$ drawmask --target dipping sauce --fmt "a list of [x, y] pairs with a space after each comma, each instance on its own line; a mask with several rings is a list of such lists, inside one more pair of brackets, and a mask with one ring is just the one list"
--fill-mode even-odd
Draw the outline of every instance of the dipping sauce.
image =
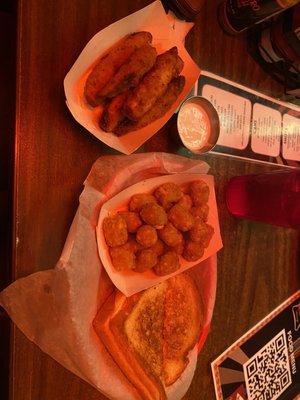
[[178, 130], [182, 143], [191, 151], [195, 153], [202, 153], [211, 150], [216, 143], [219, 135], [219, 122], [218, 115], [216, 111], [209, 101], [199, 96], [195, 96], [186, 100], [181, 107], [178, 114], [177, 125]]

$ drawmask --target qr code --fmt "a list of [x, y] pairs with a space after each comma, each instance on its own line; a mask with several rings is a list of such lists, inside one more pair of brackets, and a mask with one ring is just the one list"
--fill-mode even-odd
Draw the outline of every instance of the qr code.
[[248, 400], [276, 400], [287, 388], [292, 382], [286, 336], [285, 329], [280, 332], [243, 365]]

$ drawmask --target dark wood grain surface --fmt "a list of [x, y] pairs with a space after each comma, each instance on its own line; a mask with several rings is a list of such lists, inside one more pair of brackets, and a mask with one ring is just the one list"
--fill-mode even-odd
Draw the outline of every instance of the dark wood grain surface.
[[[145, 0], [88, 1], [84, 0], [19, 0], [18, 20], [17, 97], [16, 120], [15, 179], [13, 279], [20, 278], [39, 270], [53, 267], [60, 255], [70, 225], [76, 209], [83, 182], [93, 162], [101, 155], [112, 151], [82, 128], [73, 118], [66, 108], [62, 83], [64, 77], [85, 45], [94, 34], [110, 24], [150, 3]], [[296, 290], [300, 283], [297, 276], [298, 244], [296, 231], [235, 219], [228, 214], [223, 201], [224, 187], [230, 177], [241, 174], [269, 170], [269, 167], [209, 155], [204, 157], [209, 163], [215, 177], [224, 247], [218, 256], [218, 290], [211, 332], [199, 357], [197, 370], [194, 379], [185, 399], [194, 400], [209, 400], [214, 398], [210, 362], [243, 333]], [[95, 400], [106, 399], [100, 393], [62, 367], [25, 338], [17, 328], [13, 327], [11, 341], [10, 400]], [[219, 27], [216, 17], [217, 1], [206, 1], [201, 14], [187, 40], [187, 46], [191, 54], [200, 67], [222, 75], [270, 95], [276, 96], [282, 94], [282, 87], [270, 79], [248, 55], [243, 37], [234, 38], [225, 35]], [[170, 138], [173, 133], [170, 124], [146, 144], [145, 149], [173, 151], [174, 147]]]

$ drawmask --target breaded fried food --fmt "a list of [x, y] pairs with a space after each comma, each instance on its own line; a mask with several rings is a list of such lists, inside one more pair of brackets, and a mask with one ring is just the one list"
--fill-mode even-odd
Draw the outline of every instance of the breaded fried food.
[[136, 241], [145, 248], [148, 248], [152, 246], [156, 243], [157, 239], [157, 234], [156, 229], [149, 225], [143, 225], [137, 230], [136, 237]]
[[114, 247], [109, 250], [113, 266], [118, 271], [123, 271], [133, 269], [135, 265], [135, 257], [134, 253], [124, 246]]
[[175, 183], [171, 182], [167, 182], [162, 184], [154, 191], [154, 195], [160, 204], [164, 207], [168, 205], [169, 203], [173, 203], [178, 202], [183, 195], [183, 193], [180, 187]]
[[136, 32], [126, 36], [122, 39], [109, 51], [99, 60], [90, 73], [85, 84], [84, 93], [86, 99], [89, 104], [94, 107], [101, 103], [103, 99], [103, 96], [101, 92], [104, 87], [122, 65], [130, 59], [131, 55], [139, 48], [152, 42], [152, 36], [150, 32]]
[[117, 136], [123, 135], [132, 131], [135, 131], [143, 128], [159, 118], [163, 117], [172, 106], [179, 96], [183, 89], [185, 84], [185, 80], [184, 76], [179, 76], [171, 81], [167, 87], [166, 91], [159, 97], [153, 107], [147, 112], [137, 121], [132, 121], [127, 118], [122, 120], [119, 124], [113, 131]]
[[194, 224], [192, 228], [189, 232], [189, 235], [190, 239], [194, 242], [201, 243], [201, 245], [205, 248], [207, 248], [214, 233], [214, 228], [210, 225], [204, 222], [200, 219], [196, 219]]
[[208, 204], [204, 204], [200, 206], [196, 206], [191, 208], [191, 212], [195, 219], [196, 218], [200, 218], [202, 221], [206, 222], [208, 218], [209, 211], [209, 207]]
[[113, 132], [117, 127], [124, 119], [125, 117], [122, 109], [125, 101], [128, 96], [129, 92], [127, 91], [120, 94], [109, 101], [106, 104], [101, 115], [99, 124], [101, 129], [107, 132]]
[[179, 259], [178, 255], [173, 251], [168, 251], [160, 257], [158, 262], [154, 267], [153, 269], [156, 275], [162, 276], [167, 275], [174, 272], [180, 268]]
[[199, 180], [191, 183], [190, 188], [190, 195], [192, 199], [194, 206], [200, 206], [208, 202], [209, 196], [209, 186], [203, 180]]
[[126, 243], [128, 238], [127, 228], [125, 220], [119, 215], [115, 215], [104, 218], [102, 226], [103, 231], [106, 242], [108, 246], [113, 247], [122, 245]]
[[183, 258], [188, 261], [196, 261], [200, 259], [203, 256], [204, 252], [204, 247], [201, 243], [193, 242], [194, 241], [187, 240], [185, 243], [184, 250], [182, 254]]
[[142, 222], [138, 214], [134, 212], [130, 211], [120, 211], [119, 214], [125, 221], [126, 222], [127, 230], [130, 233], [135, 233], [137, 230], [142, 224]]
[[124, 111], [128, 118], [136, 122], [139, 119], [148, 111], [153, 107], [159, 97], [165, 92], [168, 85], [173, 79], [179, 75], [183, 67], [183, 61], [178, 55], [177, 47], [174, 47], [158, 56], [153, 67], [145, 76], [126, 101], [124, 105]]
[[182, 241], [182, 234], [176, 229], [172, 223], [167, 223], [163, 228], [158, 231], [158, 235], [161, 240], [167, 245], [172, 247], [175, 246], [179, 245]]
[[135, 51], [127, 62], [121, 66], [114, 76], [110, 79], [101, 92], [104, 97], [114, 97], [130, 88], [137, 86], [142, 77], [152, 68], [155, 62], [157, 55], [156, 49], [150, 45], [146, 44]]
[[175, 204], [170, 210], [168, 214], [169, 221], [179, 230], [184, 232], [189, 231], [192, 227], [194, 223], [194, 219], [189, 210], [177, 204]]
[[131, 199], [129, 203], [129, 209], [130, 211], [139, 212], [144, 205], [150, 203], [156, 203], [156, 200], [154, 196], [150, 194], [146, 193], [137, 193], [139, 194], [134, 194], [131, 198]]
[[177, 204], [178, 204], [184, 208], [185, 208], [189, 210], [191, 210], [193, 204], [192, 201], [191, 197], [187, 194], [184, 194], [180, 199]]
[[151, 269], [156, 265], [157, 261], [157, 254], [151, 249], [143, 249], [137, 254], [135, 266], [134, 270], [137, 272], [144, 272], [150, 269]]
[[171, 247], [170, 250], [175, 251], [177, 255], [182, 255], [183, 251], [184, 251], [185, 241], [182, 235], [181, 241], [178, 245]]
[[143, 248], [136, 240], [134, 236], [132, 235], [130, 235], [127, 242], [122, 246], [122, 247], [127, 249], [134, 253], [136, 253]]
[[140, 211], [140, 215], [143, 221], [148, 224], [158, 229], [162, 228], [167, 222], [167, 215], [164, 209], [156, 203], [148, 203], [142, 207]]
[[165, 246], [163, 242], [158, 238], [155, 244], [149, 248], [152, 250], [158, 255], [156, 256], [159, 256], [163, 254], [165, 250]]

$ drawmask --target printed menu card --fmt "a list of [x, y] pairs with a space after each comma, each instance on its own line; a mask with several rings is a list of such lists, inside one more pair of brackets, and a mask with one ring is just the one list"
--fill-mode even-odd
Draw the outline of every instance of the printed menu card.
[[196, 93], [210, 101], [218, 113], [220, 121], [220, 134], [217, 144], [212, 152], [229, 156], [266, 163], [270, 163], [292, 168], [300, 167], [300, 108], [294, 104], [278, 100], [206, 71], [202, 71], [196, 87], [194, 88]]
[[293, 400], [300, 399], [300, 290], [299, 290], [240, 338], [215, 360], [212, 364], [212, 370], [217, 400]]

